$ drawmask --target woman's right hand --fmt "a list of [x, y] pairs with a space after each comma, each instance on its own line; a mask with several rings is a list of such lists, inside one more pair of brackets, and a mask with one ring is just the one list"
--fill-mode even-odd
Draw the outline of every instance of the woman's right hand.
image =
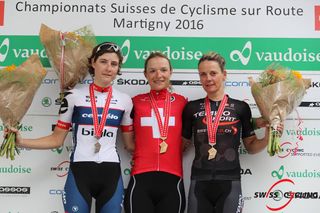
[[18, 129], [11, 127], [10, 129], [6, 128], [5, 128], [3, 137], [6, 138], [7, 136], [10, 132], [14, 132], [16, 134], [15, 141], [15, 145], [19, 147], [22, 146], [22, 137], [20, 131]]

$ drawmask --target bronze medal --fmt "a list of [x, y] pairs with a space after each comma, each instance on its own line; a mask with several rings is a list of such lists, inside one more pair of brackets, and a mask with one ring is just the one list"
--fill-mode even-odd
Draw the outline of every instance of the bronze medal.
[[208, 156], [208, 160], [214, 159], [217, 153], [217, 150], [213, 147], [211, 147], [208, 151], [209, 155]]
[[99, 142], [96, 142], [95, 145], [95, 151], [93, 152], [98, 153], [100, 151], [101, 145]]
[[211, 147], [208, 151], [208, 160], [210, 160], [214, 159], [217, 153], [217, 150], [213, 147], [216, 143], [216, 137], [217, 131], [219, 124], [221, 116], [227, 103], [228, 98], [227, 95], [224, 95], [224, 96], [217, 111], [213, 124], [212, 119], [210, 102], [208, 95], [205, 99], [205, 109], [207, 125], [208, 138], [208, 142]]

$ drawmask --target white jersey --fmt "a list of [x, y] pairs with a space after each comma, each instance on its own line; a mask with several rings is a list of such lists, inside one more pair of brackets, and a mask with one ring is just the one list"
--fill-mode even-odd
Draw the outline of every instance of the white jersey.
[[[118, 128], [121, 126], [123, 132], [133, 131], [132, 126], [132, 119], [129, 117], [132, 109], [132, 101], [129, 96], [113, 88], [112, 95], [106, 122], [102, 133], [102, 137], [98, 140], [101, 145], [100, 152], [95, 153], [95, 144], [97, 140], [94, 133], [93, 117], [90, 100], [89, 85], [82, 85], [84, 86], [67, 91], [61, 105], [59, 113], [59, 118], [57, 126], [60, 128], [68, 130], [72, 127], [74, 149], [70, 157], [71, 162], [87, 161], [102, 162], [120, 162], [116, 147], [116, 141]], [[104, 89], [95, 85], [95, 89], [94, 93], [96, 100], [96, 104], [99, 121], [101, 120], [103, 110], [108, 92], [104, 91]]]

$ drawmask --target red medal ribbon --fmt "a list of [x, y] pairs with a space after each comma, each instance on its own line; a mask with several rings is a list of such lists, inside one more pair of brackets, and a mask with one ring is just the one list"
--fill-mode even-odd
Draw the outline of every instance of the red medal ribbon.
[[205, 99], [205, 109], [207, 124], [208, 136], [210, 145], [213, 146], [216, 144], [216, 135], [217, 131], [220, 121], [221, 116], [223, 112], [228, 99], [228, 96], [226, 95], [225, 94], [220, 104], [214, 120], [214, 123], [212, 123], [212, 119], [210, 101], [208, 97], [208, 95]]
[[101, 137], [106, 121], [108, 113], [109, 107], [111, 101], [112, 93], [112, 88], [110, 85], [106, 100], [104, 108], [103, 107], [102, 117], [99, 124], [98, 116], [95, 99], [94, 93], [94, 89], [95, 85], [94, 84], [90, 84], [89, 90], [90, 92], [90, 99], [92, 111], [93, 119], [94, 131], [95, 137], [99, 139]]
[[149, 94], [150, 100], [152, 109], [154, 110], [156, 117], [160, 133], [160, 137], [163, 141], [164, 140], [167, 138], [168, 134], [169, 123], [169, 119], [171, 107], [170, 93], [166, 90], [166, 96], [164, 106], [164, 113], [163, 111], [164, 117], [164, 123], [162, 124], [161, 116], [160, 115], [156, 101], [151, 91]]

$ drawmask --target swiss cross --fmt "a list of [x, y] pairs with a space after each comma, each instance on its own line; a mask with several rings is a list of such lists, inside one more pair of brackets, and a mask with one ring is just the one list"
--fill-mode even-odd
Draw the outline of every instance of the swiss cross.
[[[152, 128], [153, 138], [160, 138], [160, 133], [156, 117], [155, 113], [152, 109], [151, 113], [151, 117], [141, 117], [141, 126], [151, 126]], [[175, 117], [171, 116], [169, 118], [169, 126], [174, 126], [175, 124]], [[164, 121], [163, 111], [163, 108], [159, 108], [159, 112], [161, 117], [162, 125]]]

